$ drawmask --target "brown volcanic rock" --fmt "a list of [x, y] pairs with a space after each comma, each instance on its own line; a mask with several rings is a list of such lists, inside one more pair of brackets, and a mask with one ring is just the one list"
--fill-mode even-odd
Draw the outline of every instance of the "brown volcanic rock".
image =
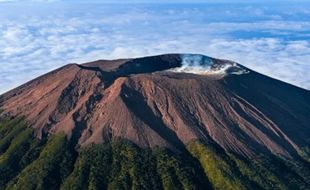
[[[181, 66], [182, 56], [174, 54], [142, 58], [92, 62], [82, 65], [70, 64], [27, 83], [20, 87], [0, 96], [0, 105], [6, 115], [15, 116], [24, 116], [40, 138], [50, 133], [64, 132], [81, 146], [108, 141], [115, 136], [128, 139], [143, 147], [165, 146], [175, 150], [181, 148], [192, 140], [197, 139], [215, 142], [227, 150], [248, 156], [253, 156], [259, 153], [270, 153], [279, 154], [286, 157], [293, 157], [302, 147], [309, 147], [310, 127], [310, 92], [262, 75], [250, 70], [249, 74], [237, 75], [229, 75], [222, 77], [184, 73], [176, 73], [164, 70]], [[224, 60], [214, 60], [217, 64], [221, 64]]]

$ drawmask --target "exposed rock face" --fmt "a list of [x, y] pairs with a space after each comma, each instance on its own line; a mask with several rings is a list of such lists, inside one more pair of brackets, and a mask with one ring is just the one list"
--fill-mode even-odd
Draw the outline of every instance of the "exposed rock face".
[[81, 65], [70, 64], [27, 83], [26, 84], [0, 96], [0, 106], [5, 111], [1, 114], [12, 116], [24, 116], [29, 123], [35, 130], [37, 138], [42, 138], [46, 135], [63, 132], [81, 146], [108, 141], [114, 137], [121, 137], [132, 141], [141, 147], [165, 146], [174, 150], [182, 149], [184, 145], [195, 139], [215, 142], [228, 151], [251, 157], [259, 153], [268, 153], [279, 154], [288, 158], [293, 157], [302, 147], [309, 147], [310, 141], [310, 92], [260, 74], [236, 64], [232, 64], [228, 67], [220, 66], [228, 63], [228, 61], [212, 59], [213, 64], [210, 68], [226, 68], [225, 73], [221, 72], [216, 75], [184, 73], [180, 70], [173, 73], [173, 69], [182, 67], [182, 55], [170, 54], [143, 58], [93, 62]]

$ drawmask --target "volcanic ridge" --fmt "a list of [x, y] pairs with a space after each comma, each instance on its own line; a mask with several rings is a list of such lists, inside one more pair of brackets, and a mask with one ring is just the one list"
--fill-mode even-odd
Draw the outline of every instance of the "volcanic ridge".
[[174, 151], [182, 150], [189, 143], [194, 140], [198, 140], [208, 143], [215, 143], [227, 151], [248, 157], [254, 157], [260, 153], [279, 155], [288, 158], [295, 157], [300, 151], [309, 146], [310, 138], [310, 92], [305, 90], [260, 74], [232, 61], [217, 59], [201, 55], [191, 54], [167, 54], [155, 56], [131, 59], [103, 60], [82, 64], [70, 64], [44, 75], [0, 96], [0, 106], [2, 110], [1, 117], [23, 117], [34, 130], [37, 138], [42, 139], [50, 135], [63, 133], [77, 144], [77, 148], [107, 142], [114, 138], [127, 139], [142, 148], [165, 147]]

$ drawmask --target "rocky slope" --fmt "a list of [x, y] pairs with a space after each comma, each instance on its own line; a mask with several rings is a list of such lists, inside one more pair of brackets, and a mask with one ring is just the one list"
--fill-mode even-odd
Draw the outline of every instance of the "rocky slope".
[[[66, 176], [66, 182], [62, 183], [62, 179], [47, 183], [43, 182], [45, 178], [50, 180], [51, 176], [58, 175], [55, 169], [34, 179], [41, 179], [44, 187], [51, 187], [51, 183], [56, 183], [55, 188], [76, 189], [91, 189], [89, 180], [93, 174], [89, 173], [85, 183], [90, 186], [77, 185], [79, 176], [84, 167], [91, 167], [82, 164], [88, 159], [82, 152], [93, 144], [106, 147], [109, 151], [105, 153], [109, 161], [101, 167], [107, 167], [115, 161], [110, 154], [117, 147], [132, 151], [136, 153], [147, 151], [146, 158], [138, 158], [141, 163], [129, 163], [131, 164], [154, 163], [143, 159], [157, 159], [157, 164], [164, 162], [161, 152], [159, 158], [156, 152], [151, 154], [146, 150], [167, 149], [170, 155], [182, 155], [174, 166], [178, 176], [164, 184], [164, 175], [171, 176], [175, 174], [164, 174], [168, 166], [162, 168], [152, 169], [160, 182], [151, 182], [163, 184], [158, 189], [170, 189], [174, 186], [186, 189], [208, 187], [212, 189], [285, 189], [289, 188], [306, 189], [310, 186], [309, 171], [310, 119], [310, 92], [305, 90], [260, 74], [231, 61], [215, 59], [200, 55], [169, 54], [142, 58], [114, 60], [102, 60], [80, 65], [70, 64], [42, 76], [0, 96], [1, 119], [0, 134], [5, 139], [0, 140], [0, 170], [13, 172], [6, 180], [0, 181], [0, 185], [9, 184], [8, 189], [23, 187], [28, 180], [29, 172], [40, 172], [35, 163], [41, 163], [51, 154], [62, 160], [64, 155], [58, 155], [57, 151], [64, 152], [69, 151], [70, 159], [67, 173], [61, 175]], [[9, 164], [15, 159], [20, 159], [24, 154], [33, 156], [15, 169]], [[68, 148], [62, 144], [50, 145], [53, 138], [64, 135], [68, 142]], [[13, 130], [16, 125], [28, 126], [25, 136], [16, 139], [20, 129]], [[115, 184], [110, 178], [101, 179], [93, 178], [100, 181], [107, 180], [102, 187], [113, 189]], [[258, 177], [255, 167], [260, 167], [260, 172], [267, 172], [269, 167], [276, 168], [265, 176]], [[16, 142], [25, 146], [19, 155], [13, 154]], [[190, 171], [200, 172], [197, 179], [192, 179]], [[178, 173], [183, 167], [190, 168], [189, 173]], [[129, 182], [138, 183], [131, 172]], [[99, 174], [113, 177], [114, 165], [108, 174]], [[57, 168], [60, 161], [48, 160]], [[286, 168], [288, 176], [281, 176], [281, 170]], [[134, 145], [122, 145], [118, 140], [129, 142]], [[55, 152], [45, 151], [51, 145]], [[33, 134], [35, 138], [30, 141], [29, 134]], [[36, 182], [31, 188], [40, 188]], [[138, 189], [150, 189], [139, 185]], [[118, 174], [123, 181], [123, 174]], [[143, 179], [147, 184], [150, 179]], [[192, 161], [184, 161], [182, 157]], [[37, 153], [30, 153], [36, 149]], [[204, 184], [198, 184], [202, 180]], [[115, 189], [121, 188], [116, 185]]]
[[[93, 143], [100, 143], [105, 142], [114, 137], [121, 137], [132, 141], [142, 147], [165, 146], [173, 149], [182, 147], [193, 139], [199, 139], [203, 141], [212, 140], [227, 150], [248, 156], [252, 156], [256, 152], [268, 152], [288, 157], [294, 156], [302, 148], [309, 146], [310, 128], [310, 92], [267, 77], [247, 69], [248, 72], [240, 75], [230, 74], [223, 76], [219, 74], [196, 74], [170, 71], [170, 69], [182, 67], [182, 55], [172, 54], [143, 58], [106, 61], [98, 61], [81, 65], [70, 64], [27, 83], [24, 85], [5, 94], [0, 97], [0, 104], [6, 115], [13, 116], [23, 116], [35, 130], [36, 136], [40, 138], [46, 135], [63, 132], [83, 146]], [[213, 66], [224, 65], [227, 61], [214, 59]], [[197, 61], [195, 55], [186, 57], [187, 61]]]

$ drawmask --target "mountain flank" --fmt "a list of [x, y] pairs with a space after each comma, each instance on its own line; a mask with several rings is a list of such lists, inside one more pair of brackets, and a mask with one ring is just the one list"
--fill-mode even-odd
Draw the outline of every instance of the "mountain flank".
[[258, 73], [235, 62], [193, 54], [167, 54], [140, 58], [112, 60], [103, 60], [82, 64], [69, 64], [35, 79], [0, 96], [0, 138], [0, 170], [2, 174], [1, 189], [55, 189], [217, 189], [310, 189], [309, 159], [310, 155], [310, 92], [308, 91]]

